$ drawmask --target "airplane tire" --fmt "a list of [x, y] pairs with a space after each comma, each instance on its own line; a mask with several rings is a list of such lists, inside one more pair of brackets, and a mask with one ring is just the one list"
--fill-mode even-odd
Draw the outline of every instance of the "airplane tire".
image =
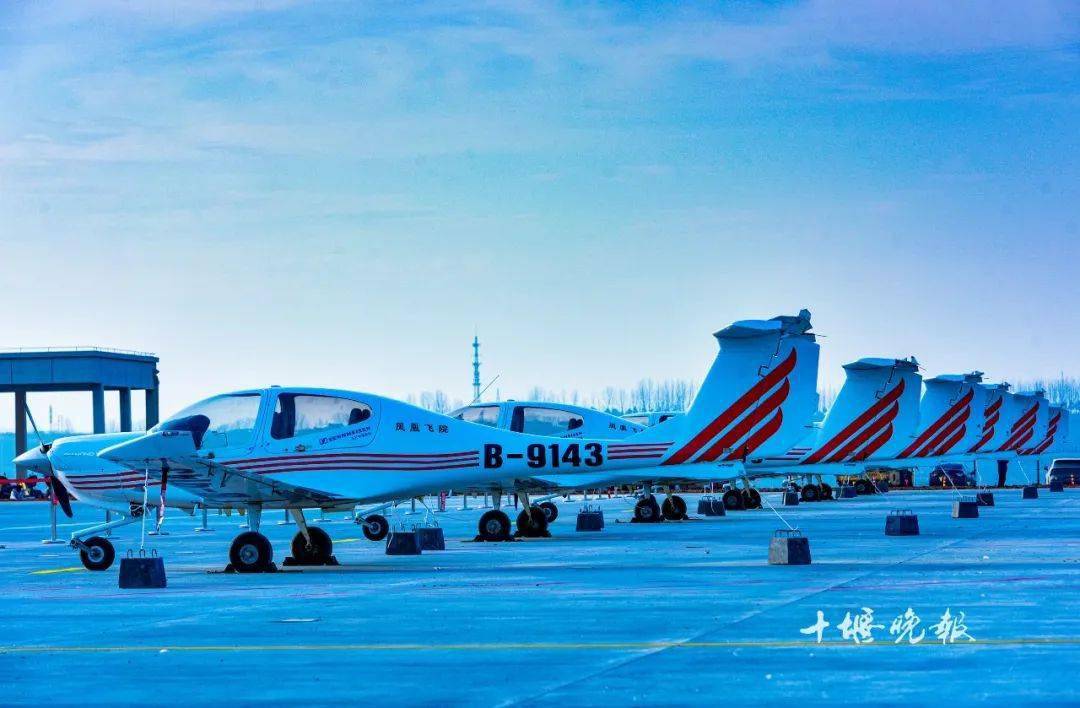
[[800, 494], [802, 502], [815, 502], [820, 500], [820, 491], [818, 486], [813, 484], [808, 484], [803, 486]]
[[746, 509], [758, 509], [762, 507], [762, 503], [760, 493], [755, 489], [750, 488], [743, 490], [744, 504]]
[[509, 539], [510, 535], [510, 520], [506, 513], [500, 510], [490, 510], [482, 515], [479, 521], [478, 529], [480, 538], [485, 541], [504, 541]]
[[230, 562], [234, 570], [241, 573], [252, 572], [262, 572], [268, 570], [272, 562], [273, 550], [270, 541], [259, 532], [249, 531], [240, 534], [233, 540], [229, 553]]
[[115, 558], [115, 551], [111, 542], [104, 538], [95, 536], [84, 541], [85, 548], [80, 549], [80, 559], [85, 568], [92, 571], [103, 571], [110, 568]]
[[737, 490], [732, 489], [725, 492], [723, 496], [723, 501], [725, 509], [733, 511], [737, 510], [741, 510], [745, 509], [743, 495]]
[[660, 506], [652, 495], [641, 499], [636, 503], [634, 511], [634, 520], [640, 523], [654, 523], [662, 520], [662, 514]]
[[299, 532], [294, 536], [291, 546], [292, 556], [297, 565], [326, 565], [332, 555], [332, 540], [325, 530], [317, 527], [309, 526], [308, 531], [311, 538], [311, 545], [309, 546], [303, 534]]
[[559, 512], [557, 505], [550, 501], [546, 501], [539, 504], [539, 506], [544, 512], [548, 524], [552, 523], [558, 518]]
[[358, 521], [362, 527], [363, 533], [368, 540], [377, 542], [383, 540], [388, 535], [389, 529], [389, 525], [387, 520], [384, 516], [377, 514], [372, 514]]
[[826, 483], [822, 482], [820, 485], [821, 494], [820, 496], [821, 500], [833, 500], [833, 490], [831, 486]]
[[548, 523], [544, 510], [534, 505], [521, 511], [517, 518], [517, 526], [518, 534], [524, 537], [541, 537], [546, 535]]
[[863, 479], [855, 481], [855, 488], [857, 495], [869, 495], [874, 491], [869, 481]]
[[685, 501], [679, 495], [672, 495], [664, 500], [661, 510], [664, 518], [672, 521], [685, 519], [687, 508]]

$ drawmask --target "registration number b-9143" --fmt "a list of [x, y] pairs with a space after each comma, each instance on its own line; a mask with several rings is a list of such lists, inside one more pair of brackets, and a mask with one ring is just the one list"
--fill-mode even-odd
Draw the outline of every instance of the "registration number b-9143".
[[548, 444], [534, 443], [528, 445], [523, 453], [505, 452], [501, 444], [484, 444], [484, 467], [488, 469], [496, 469], [501, 467], [505, 460], [524, 460], [529, 468], [593, 467], [603, 464], [603, 446], [598, 443], [556, 443]]

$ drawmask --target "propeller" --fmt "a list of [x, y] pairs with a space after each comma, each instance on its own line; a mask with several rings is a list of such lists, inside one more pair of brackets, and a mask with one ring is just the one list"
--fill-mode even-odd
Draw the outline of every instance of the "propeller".
[[55, 474], [51, 462], [47, 457], [52, 445], [45, 442], [40, 433], [28, 404], [25, 404], [25, 411], [38, 440], [40, 456], [44, 457], [44, 464], [39, 468], [43, 470], [52, 494], [66, 516], [71, 519], [73, 515], [69, 493], [62, 481]]

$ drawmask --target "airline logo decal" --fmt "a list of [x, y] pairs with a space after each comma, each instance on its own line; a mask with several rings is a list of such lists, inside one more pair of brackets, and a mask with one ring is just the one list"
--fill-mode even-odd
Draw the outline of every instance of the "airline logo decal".
[[966, 394], [952, 406], [918, 437], [914, 442], [898, 455], [899, 458], [938, 456], [946, 453], [962, 439], [966, 432], [966, 423], [971, 413], [971, 403], [975, 391], [971, 387]]
[[[661, 464], [667, 465], [682, 464], [697, 456], [694, 462], [704, 462], [715, 461], [726, 452], [725, 460], [733, 460], [747, 456], [772, 436], [780, 428], [783, 418], [780, 407], [790, 393], [790, 383], [788, 379], [796, 364], [797, 354], [793, 347], [788, 357], [762, 378], [682, 447], [677, 450]], [[753, 428], [764, 421], [756, 431]]]
[[1011, 435], [1001, 447], [999, 447], [998, 452], [1003, 452], [1017, 450], [1023, 445], [1029, 441], [1033, 434], [1038, 408], [1038, 403], [1035, 403], [1011, 428]]
[[1000, 419], [1000, 410], [1005, 396], [1002, 395], [986, 407], [984, 414], [983, 434], [981, 439], [968, 451], [971, 453], [976, 452], [990, 441], [994, 437], [996, 424]]
[[905, 383], [902, 378], [899, 383], [827, 442], [803, 460], [799, 464], [812, 464], [822, 462], [838, 462], [850, 459], [854, 461], [864, 460], [874, 453], [892, 437], [893, 431], [892, 423], [899, 412], [899, 399], [905, 388]]

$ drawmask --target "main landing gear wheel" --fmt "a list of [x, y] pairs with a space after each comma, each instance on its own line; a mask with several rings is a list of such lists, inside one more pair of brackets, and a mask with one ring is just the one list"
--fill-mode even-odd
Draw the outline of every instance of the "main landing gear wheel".
[[686, 518], [687, 506], [685, 501], [679, 495], [673, 495], [665, 499], [661, 507], [662, 514], [664, 519], [672, 521], [682, 520]]
[[855, 488], [857, 495], [868, 495], [873, 493], [873, 488], [870, 482], [864, 479], [860, 479], [855, 482]]
[[559, 512], [557, 505], [550, 501], [545, 501], [538, 505], [543, 511], [545, 515], [547, 523], [549, 524], [553, 522], [558, 518]]
[[111, 542], [104, 538], [95, 535], [82, 543], [86, 547], [80, 548], [80, 559], [85, 568], [92, 571], [102, 571], [108, 569], [115, 560], [115, 551]]
[[299, 532], [293, 538], [291, 548], [293, 560], [299, 565], [327, 565], [332, 557], [332, 541], [329, 535], [321, 528], [308, 526], [308, 530], [311, 540], [310, 546], [303, 534]]
[[479, 526], [478, 530], [480, 539], [484, 541], [504, 541], [509, 540], [511, 524], [508, 515], [504, 512], [500, 510], [490, 510], [482, 515], [479, 521]]
[[833, 490], [831, 486], [823, 482], [819, 485], [821, 492], [820, 496], [821, 500], [833, 500]]
[[654, 497], [650, 495], [641, 499], [636, 503], [634, 511], [634, 521], [641, 523], [653, 523], [662, 521], [662, 514], [660, 506]]
[[801, 492], [801, 500], [804, 502], [814, 502], [819, 501], [821, 493], [817, 485], [812, 484], [803, 485]]
[[760, 494], [756, 489], [751, 488], [742, 490], [743, 502], [746, 509], [758, 509], [762, 507], [762, 503]]
[[230, 548], [229, 556], [232, 567], [235, 571], [243, 573], [252, 572], [263, 572], [270, 569], [272, 562], [273, 550], [270, 541], [259, 532], [249, 531], [240, 534], [234, 539]]
[[357, 522], [361, 524], [364, 536], [371, 541], [381, 541], [388, 535], [389, 529], [389, 525], [387, 520], [384, 516], [377, 514], [372, 514]]
[[737, 490], [732, 489], [725, 492], [723, 496], [723, 501], [725, 509], [733, 511], [736, 510], [742, 510], [745, 508], [743, 495]]
[[527, 509], [523, 509], [517, 517], [517, 529], [518, 535], [525, 537], [542, 537], [548, 535], [547, 529], [548, 523], [547, 517], [543, 509], [538, 506], [531, 506]]

